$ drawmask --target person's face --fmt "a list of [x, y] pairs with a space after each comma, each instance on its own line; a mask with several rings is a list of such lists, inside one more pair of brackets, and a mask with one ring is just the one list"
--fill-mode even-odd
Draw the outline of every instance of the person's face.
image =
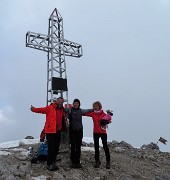
[[79, 108], [79, 103], [78, 102], [74, 102], [73, 106], [75, 109]]
[[93, 107], [95, 111], [99, 111], [100, 109], [99, 105], [95, 104], [94, 107]]
[[60, 97], [57, 101], [57, 107], [63, 107], [63, 101], [64, 103], [63, 99], [60, 99]]

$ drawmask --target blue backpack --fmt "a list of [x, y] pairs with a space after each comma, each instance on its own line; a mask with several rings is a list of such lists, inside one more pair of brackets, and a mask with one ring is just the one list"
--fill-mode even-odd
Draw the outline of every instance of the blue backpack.
[[48, 144], [47, 143], [44, 143], [40, 144], [40, 145], [37, 152], [37, 157], [41, 158], [42, 157], [46, 157], [47, 159], [48, 153]]
[[37, 151], [37, 152], [31, 161], [31, 163], [37, 163], [37, 161], [46, 161], [48, 156], [48, 144], [47, 143], [44, 143], [40, 144], [40, 145]]

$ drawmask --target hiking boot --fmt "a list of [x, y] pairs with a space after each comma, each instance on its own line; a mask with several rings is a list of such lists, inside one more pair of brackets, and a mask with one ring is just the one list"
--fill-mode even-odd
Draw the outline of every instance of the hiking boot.
[[46, 165], [48, 166], [46, 168], [50, 171], [54, 171], [59, 169], [55, 163], [54, 163], [50, 165]]
[[76, 164], [74, 163], [72, 163], [71, 168], [76, 168]]
[[79, 163], [77, 163], [76, 166], [76, 168], [82, 168], [82, 165]]
[[96, 161], [94, 167], [96, 168], [100, 168], [98, 167], [102, 164], [101, 163], [100, 161]]
[[110, 161], [107, 161], [106, 164], [106, 169], [110, 169]]

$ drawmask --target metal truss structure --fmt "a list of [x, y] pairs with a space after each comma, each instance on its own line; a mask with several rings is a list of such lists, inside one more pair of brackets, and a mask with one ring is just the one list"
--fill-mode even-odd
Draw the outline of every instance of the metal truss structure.
[[57, 78], [61, 80], [66, 80], [67, 83], [67, 78], [66, 67], [65, 56], [77, 57], [81, 57], [83, 54], [81, 45], [71, 41], [64, 39], [63, 23], [63, 19], [56, 8], [55, 8], [50, 17], [49, 16], [49, 20], [48, 35], [37, 33], [31, 32], [27, 32], [26, 35], [26, 47], [28, 47], [47, 52], [47, 101], [47, 105], [52, 102], [54, 97], [57, 95], [64, 98], [65, 101], [68, 102], [68, 89], [66, 88], [61, 88], [60, 84], [56, 85], [60, 88], [54, 88], [53, 86], [54, 82], [52, 82], [53, 78]]

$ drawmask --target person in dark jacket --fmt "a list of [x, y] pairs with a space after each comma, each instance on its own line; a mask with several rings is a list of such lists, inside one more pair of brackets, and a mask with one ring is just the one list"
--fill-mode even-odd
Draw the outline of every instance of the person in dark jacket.
[[70, 158], [72, 162], [72, 168], [82, 168], [82, 166], [80, 162], [81, 150], [82, 140], [83, 136], [83, 132], [82, 115], [83, 115], [89, 112], [91, 112], [94, 110], [92, 109], [81, 109], [80, 106], [80, 100], [78, 99], [74, 99], [73, 104], [73, 106], [70, 110], [69, 108], [65, 108], [65, 112], [68, 114], [69, 124], [69, 132], [71, 148], [71, 156]]
[[65, 114], [63, 106], [63, 102], [64, 102], [63, 98], [59, 97], [61, 98], [57, 98], [57, 101], [52, 103], [48, 106], [41, 108], [36, 108], [32, 106], [30, 108], [32, 112], [46, 114], [46, 120], [44, 130], [45, 135], [46, 133], [46, 137], [48, 144], [48, 152], [47, 165], [47, 169], [51, 171], [57, 170], [58, 168], [56, 165], [55, 160], [56, 162], [56, 157], [58, 153], [61, 140], [61, 133], [63, 122], [64, 120], [65, 122]]

